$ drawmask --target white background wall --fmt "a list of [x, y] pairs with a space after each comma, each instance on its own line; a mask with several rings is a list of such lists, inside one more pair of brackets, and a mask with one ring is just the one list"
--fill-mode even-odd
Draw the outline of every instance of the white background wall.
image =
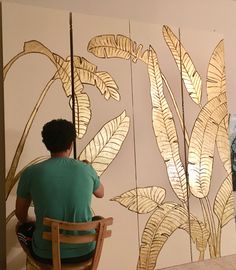
[[234, 24], [236, 9], [236, 2], [228, 0], [190, 1], [182, 0], [178, 1], [170, 0], [159, 1], [155, 0], [140, 1], [130, 0], [112, 1], [104, 0], [94, 1], [90, 0], [86, 1], [76, 0], [58, 1], [60, 0], [50, 1], [27, 0], [11, 1], [7, 0], [2, 2], [9, 2], [28, 3], [33, 5], [37, 4], [41, 6], [66, 9], [86, 14], [99, 15], [109, 17], [128, 18], [132, 20], [155, 23], [173, 25], [181, 27], [185, 27], [206, 30], [209, 32], [215, 32], [222, 33], [225, 39], [226, 63], [227, 72], [228, 92], [229, 105], [231, 114], [235, 112], [234, 103], [235, 98], [234, 89], [236, 85], [236, 78], [233, 73], [236, 71], [236, 56], [234, 52], [234, 46], [236, 39], [236, 29], [234, 29]]

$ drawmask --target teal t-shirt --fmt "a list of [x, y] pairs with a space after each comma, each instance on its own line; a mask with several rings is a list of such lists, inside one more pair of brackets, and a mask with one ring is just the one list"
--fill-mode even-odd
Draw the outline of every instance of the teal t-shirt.
[[[17, 196], [23, 198], [32, 198], [36, 217], [36, 227], [33, 236], [32, 247], [36, 255], [43, 258], [51, 258], [51, 242], [46, 240], [42, 239], [42, 232], [48, 230], [43, 225], [43, 218], [47, 217], [64, 221], [73, 222], [84, 222], [91, 221], [92, 217], [91, 208], [91, 201], [93, 192], [99, 187], [100, 181], [95, 171], [92, 166], [74, 159], [62, 157], [57, 158], [52, 158], [37, 164], [30, 166], [23, 172], [18, 185]], [[61, 258], [66, 258], [82, 256], [90, 252], [94, 249], [94, 243], [90, 243], [88, 244], [74, 245], [64, 244], [61, 245]]]

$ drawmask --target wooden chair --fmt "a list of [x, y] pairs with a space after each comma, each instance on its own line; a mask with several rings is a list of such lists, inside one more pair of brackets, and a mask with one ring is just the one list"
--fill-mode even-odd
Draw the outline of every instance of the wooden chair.
[[[26, 249], [23, 247], [27, 255], [27, 270], [33, 270], [37, 269], [42, 270], [96, 270], [99, 262], [102, 250], [104, 239], [111, 236], [111, 231], [106, 228], [113, 223], [113, 218], [109, 217], [94, 221], [83, 223], [74, 223], [64, 222], [48, 218], [44, 218], [44, 225], [50, 227], [52, 231], [43, 233], [43, 238], [47, 240], [52, 241], [52, 257], [53, 265], [45, 264], [35, 261]], [[60, 243], [76, 244], [93, 242], [96, 241], [95, 253], [93, 257], [87, 261], [79, 263], [71, 263], [61, 264], [60, 249]], [[95, 234], [72, 235], [64, 234], [60, 232], [60, 230], [69, 231], [82, 231], [95, 230]]]

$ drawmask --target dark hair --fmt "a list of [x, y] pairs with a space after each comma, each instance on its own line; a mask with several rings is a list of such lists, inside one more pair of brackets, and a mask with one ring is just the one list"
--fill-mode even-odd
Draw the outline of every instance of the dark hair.
[[57, 153], [60, 152], [65, 151], [70, 148], [71, 144], [75, 140], [76, 136], [76, 131], [74, 125], [70, 122], [66, 120], [62, 119], [57, 119], [49, 122], [44, 125], [41, 133], [42, 135], [43, 140], [42, 140], [48, 150], [53, 153]]

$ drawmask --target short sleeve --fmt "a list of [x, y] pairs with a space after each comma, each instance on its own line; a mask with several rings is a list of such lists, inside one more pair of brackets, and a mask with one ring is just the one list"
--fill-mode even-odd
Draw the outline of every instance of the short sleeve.
[[100, 185], [100, 180], [96, 172], [92, 166], [90, 165], [91, 172], [93, 180], [93, 192], [95, 192], [98, 188]]
[[17, 197], [23, 198], [27, 199], [31, 197], [30, 194], [30, 177], [29, 170], [26, 169], [22, 174], [19, 181], [17, 189]]

